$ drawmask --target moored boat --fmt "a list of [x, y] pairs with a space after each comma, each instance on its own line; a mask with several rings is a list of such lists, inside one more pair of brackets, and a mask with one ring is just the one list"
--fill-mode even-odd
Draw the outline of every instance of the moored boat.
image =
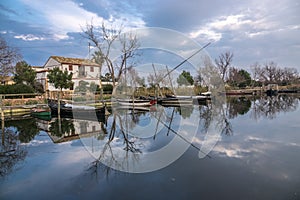
[[192, 96], [180, 96], [170, 95], [166, 95], [166, 97], [164, 98], [160, 98], [158, 99], [158, 103], [164, 106], [183, 106], [192, 105], [193, 103], [193, 101]]
[[144, 99], [131, 99], [127, 98], [129, 99], [116, 99], [117, 103], [122, 106], [137, 107], [145, 107], [153, 105], [156, 103], [156, 100]]
[[49, 106], [45, 105], [37, 105], [37, 106], [31, 109], [31, 115], [34, 116], [51, 116], [51, 108], [50, 110]]
[[[106, 110], [105, 106], [101, 107], [97, 107], [82, 105], [75, 105], [67, 103], [62, 102], [60, 106], [60, 115], [64, 117], [68, 117], [82, 119], [92, 119], [90, 120], [97, 119], [101, 119], [107, 115], [108, 114]], [[48, 100], [48, 104], [51, 110], [52, 115], [57, 115], [58, 111], [58, 105], [56, 100]]]

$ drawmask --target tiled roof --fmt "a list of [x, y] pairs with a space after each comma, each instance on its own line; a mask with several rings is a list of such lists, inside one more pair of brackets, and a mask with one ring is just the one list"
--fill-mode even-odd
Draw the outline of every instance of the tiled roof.
[[84, 65], [88, 65], [99, 66], [99, 64], [97, 64], [97, 63], [93, 61], [88, 59], [74, 58], [70, 58], [59, 56], [53, 56], [49, 57], [52, 58], [59, 62], [59, 63], [66, 64]]

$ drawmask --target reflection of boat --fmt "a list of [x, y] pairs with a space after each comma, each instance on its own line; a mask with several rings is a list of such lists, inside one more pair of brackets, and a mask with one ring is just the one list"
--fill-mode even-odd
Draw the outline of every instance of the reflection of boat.
[[[96, 108], [92, 106], [88, 106], [76, 105], [64, 103], [62, 102], [60, 106], [60, 115], [64, 117], [68, 117], [82, 119], [89, 119], [93, 120], [94, 119], [99, 119], [97, 120], [104, 118], [107, 113], [105, 107], [102, 107]], [[57, 115], [58, 109], [58, 105], [56, 100], [48, 100], [48, 104], [51, 110], [52, 115]]]
[[31, 109], [31, 115], [35, 117], [48, 118], [50, 117], [51, 119], [51, 109], [46, 105], [37, 105], [36, 107]]

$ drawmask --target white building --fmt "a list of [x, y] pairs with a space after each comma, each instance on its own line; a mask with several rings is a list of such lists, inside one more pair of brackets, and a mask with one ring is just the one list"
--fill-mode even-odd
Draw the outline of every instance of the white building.
[[37, 72], [36, 78], [43, 86], [45, 91], [49, 93], [56, 91], [58, 91], [58, 89], [54, 87], [54, 85], [50, 83], [48, 83], [47, 77], [48, 71], [53, 69], [53, 68], [57, 67], [61, 70], [66, 70], [70, 73], [72, 71], [73, 75], [72, 81], [74, 82], [74, 87], [69, 90], [63, 90], [73, 92], [73, 88], [74, 89], [78, 86], [80, 81], [84, 81], [89, 83], [89, 84], [93, 82], [99, 86], [100, 80], [99, 81], [100, 75], [100, 65], [91, 60], [78, 58], [70, 58], [58, 56], [50, 56], [49, 58], [43, 67], [36, 67], [32, 68]]

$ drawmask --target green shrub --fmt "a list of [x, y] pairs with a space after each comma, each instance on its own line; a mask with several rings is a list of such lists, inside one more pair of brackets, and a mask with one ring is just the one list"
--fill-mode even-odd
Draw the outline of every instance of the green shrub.
[[109, 94], [110, 93], [111, 94], [113, 90], [113, 85], [109, 84], [107, 85], [103, 85], [103, 91], [105, 94]]
[[8, 101], [4, 103], [4, 106], [11, 106], [12, 104], [12, 103]]
[[33, 93], [35, 92], [33, 88], [27, 85], [21, 84], [17, 84], [13, 85], [0, 85], [0, 94], [20, 94], [29, 93]]
[[38, 104], [38, 101], [36, 100], [30, 100], [26, 102], [25, 105], [34, 105]]

